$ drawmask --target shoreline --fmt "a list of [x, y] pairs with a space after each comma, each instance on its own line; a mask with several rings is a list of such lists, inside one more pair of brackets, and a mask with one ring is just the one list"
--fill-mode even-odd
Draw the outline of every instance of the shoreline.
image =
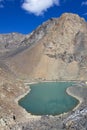
[[24, 86], [28, 89], [25, 93], [18, 96], [15, 100], [15, 101], [18, 105], [18, 101], [29, 93], [31, 90], [29, 85], [32, 84], [39, 83], [37, 82], [32, 82], [28, 83], [24, 83]]
[[[71, 111], [78, 109], [81, 104], [82, 104], [83, 100], [83, 99], [78, 96], [74, 95], [73, 91], [72, 93], [70, 89], [72, 87], [68, 87], [66, 90], [66, 93], [79, 101], [78, 105], [77, 105], [71, 110], [67, 112], [65, 112], [55, 116], [55, 117], [59, 117], [65, 115], [66, 115]], [[24, 83], [25, 87], [27, 87], [28, 91], [27, 89], [27, 92], [19, 96], [15, 99], [15, 101], [18, 105], [19, 106], [21, 107], [18, 103], [19, 100], [28, 94], [31, 90], [29, 85], [32, 84], [36, 84], [40, 82], [31, 82], [29, 83]], [[41, 115], [33, 115], [25, 110], [24, 108], [21, 108], [27, 112], [27, 117], [30, 118], [35, 118], [43, 116]], [[42, 82], [59, 82], [57, 81], [39, 81]], [[66, 82], [64, 81], [58, 81], [61, 82]], [[54, 117], [53, 115], [49, 115], [49, 116], [53, 116]], [[71, 82], [73, 81], [68, 81]]]
[[31, 91], [30, 86], [25, 85], [27, 86], [24, 87], [28, 87], [27, 93], [26, 91], [25, 93], [18, 96], [15, 100], [15, 101], [19, 106], [18, 101], [25, 96]]
[[19, 96], [15, 99], [15, 104], [16, 102], [18, 106], [22, 108], [22, 111], [24, 115], [25, 115], [27, 119], [40, 119], [42, 117], [39, 115], [32, 115], [31, 113], [27, 112], [25, 108], [21, 107], [18, 103], [18, 101], [27, 95], [31, 90], [29, 84], [34, 84], [32, 82], [30, 83], [24, 83], [25, 86], [28, 90], [23, 94]]
[[69, 87], [66, 89], [66, 93], [79, 101], [78, 105], [75, 106], [77, 107], [75, 107], [71, 110], [75, 110], [79, 108], [83, 101], [83, 99], [81, 97], [77, 96], [72, 92], [71, 93], [71, 89], [70, 91], [71, 87]]

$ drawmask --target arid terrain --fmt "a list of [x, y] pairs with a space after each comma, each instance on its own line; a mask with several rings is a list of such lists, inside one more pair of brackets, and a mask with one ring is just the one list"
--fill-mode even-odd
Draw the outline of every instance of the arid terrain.
[[[84, 19], [79, 17], [78, 15], [69, 13], [65, 13], [59, 18], [52, 18], [40, 26], [34, 31], [30, 34], [24, 35], [18, 33], [0, 34], [0, 130], [86, 130], [87, 128], [87, 83], [87, 44], [87, 23]], [[28, 113], [22, 108], [18, 104], [17, 102], [20, 96], [24, 94], [30, 90], [25, 84], [26, 83], [44, 81], [68, 81], [77, 81], [76, 87], [72, 88], [72, 87], [67, 90], [68, 93], [77, 98], [81, 101], [81, 103], [78, 108], [64, 115], [54, 116], [56, 117], [50, 116], [33, 116]]]

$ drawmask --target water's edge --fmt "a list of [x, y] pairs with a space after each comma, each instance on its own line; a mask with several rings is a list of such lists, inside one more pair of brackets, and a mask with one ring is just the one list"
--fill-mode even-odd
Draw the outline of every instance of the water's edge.
[[[31, 84], [36, 84], [39, 83], [39, 82], [30, 82], [30, 83], [24, 83], [26, 87], [28, 88], [28, 91], [25, 93], [19, 96], [15, 99], [15, 101], [21, 108], [24, 109], [30, 116], [32, 116], [32, 117], [41, 117], [41, 115], [33, 115], [31, 113], [27, 112], [26, 109], [21, 107], [19, 104], [19, 103], [18, 103], [20, 99], [24, 98], [28, 94], [29, 94], [31, 90], [30, 88], [31, 86], [30, 86]], [[76, 110], [81, 104], [82, 103], [83, 99], [78, 96], [77, 96], [70, 90], [70, 86], [66, 89], [66, 92], [69, 95], [73, 97], [80, 102], [74, 108], [67, 112], [62, 113], [55, 116], [65, 115], [65, 114], [68, 114], [69, 112], [73, 110]], [[57, 81], [45, 81], [45, 82], [57, 82]], [[65, 81], [60, 81], [60, 82], [65, 82]], [[68, 81], [68, 82], [71, 82], [71, 81]], [[76, 82], [76, 81], [75, 82]], [[41, 82], [40, 82], [41, 83]], [[43, 83], [43, 82], [42, 83]], [[74, 83], [74, 82], [73, 82]]]

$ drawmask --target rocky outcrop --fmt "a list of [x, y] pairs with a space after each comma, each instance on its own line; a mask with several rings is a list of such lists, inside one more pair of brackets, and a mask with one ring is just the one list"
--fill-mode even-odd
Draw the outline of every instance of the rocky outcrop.
[[17, 33], [10, 33], [8, 34], [0, 34], [0, 53], [4, 51], [9, 51], [10, 49], [14, 49], [19, 47], [21, 42], [24, 40], [25, 36], [21, 34]]
[[86, 69], [87, 65], [87, 24], [84, 19], [79, 17], [78, 15], [65, 13], [59, 18], [54, 19], [50, 19], [48, 22], [44, 23], [40, 26], [20, 43], [23, 45], [26, 45], [26, 47], [20, 51], [20, 49], [16, 50], [18, 51], [12, 55], [9, 56], [11, 57], [7, 59], [7, 65], [10, 66], [11, 70], [15, 72], [17, 75], [22, 76], [22, 78], [34, 79], [53, 80], [86, 80], [87, 78], [87, 73]]
[[23, 42], [22, 40], [22, 44], [27, 44], [25, 45], [30, 46], [37, 43], [38, 41], [39, 43], [39, 39], [40, 40], [45, 36], [46, 36], [47, 33], [48, 35], [50, 28], [51, 28], [55, 25], [56, 21], [56, 19], [52, 18], [51, 19], [46, 22], [45, 22], [41, 25], [34, 31], [28, 36], [30, 37], [26, 37], [24, 40]]
[[21, 120], [23, 116], [23, 112], [17, 104], [17, 102], [15, 102], [15, 99], [20, 95], [24, 93], [28, 90], [24, 85], [22, 81], [18, 79], [15, 78], [17, 77], [14, 77], [12, 73], [8, 72], [9, 71], [5, 69], [7, 68], [3, 69], [5, 68], [0, 68], [0, 130], [10, 130], [11, 125], [16, 123], [20, 120]]
[[66, 92], [70, 92], [69, 95], [71, 93], [72, 96], [77, 97], [77, 100], [79, 98], [81, 102], [81, 103], [78, 108], [79, 109], [76, 109], [71, 112], [70, 113], [63, 121], [63, 126], [68, 130], [74, 130], [87, 129], [87, 122], [86, 124], [87, 120], [87, 99], [86, 95], [87, 91], [87, 86], [86, 88], [87, 85], [82, 83], [83, 84], [79, 83], [81, 84], [78, 84], [78, 88], [77, 86], [68, 88], [68, 91]]
[[51, 27], [55, 24], [55, 20], [51, 18], [51, 19], [44, 23], [36, 29], [36, 30], [29, 34], [25, 35], [17, 33], [1, 34], [0, 35], [0, 58], [3, 59], [7, 58], [11, 56], [13, 56], [25, 50], [26, 49], [31, 47], [38, 43], [38, 41], [44, 37], [49, 31], [49, 28], [53, 28]]

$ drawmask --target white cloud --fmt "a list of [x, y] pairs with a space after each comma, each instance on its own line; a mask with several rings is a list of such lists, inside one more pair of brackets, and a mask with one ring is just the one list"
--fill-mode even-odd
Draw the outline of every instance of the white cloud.
[[22, 3], [22, 8], [29, 12], [34, 14], [38, 16], [41, 15], [46, 11], [47, 11], [47, 9], [55, 5], [59, 6], [57, 5], [59, 5], [59, 0], [25, 0], [23, 4]]
[[87, 6], [87, 1], [84, 1], [80, 4], [83, 6]]

